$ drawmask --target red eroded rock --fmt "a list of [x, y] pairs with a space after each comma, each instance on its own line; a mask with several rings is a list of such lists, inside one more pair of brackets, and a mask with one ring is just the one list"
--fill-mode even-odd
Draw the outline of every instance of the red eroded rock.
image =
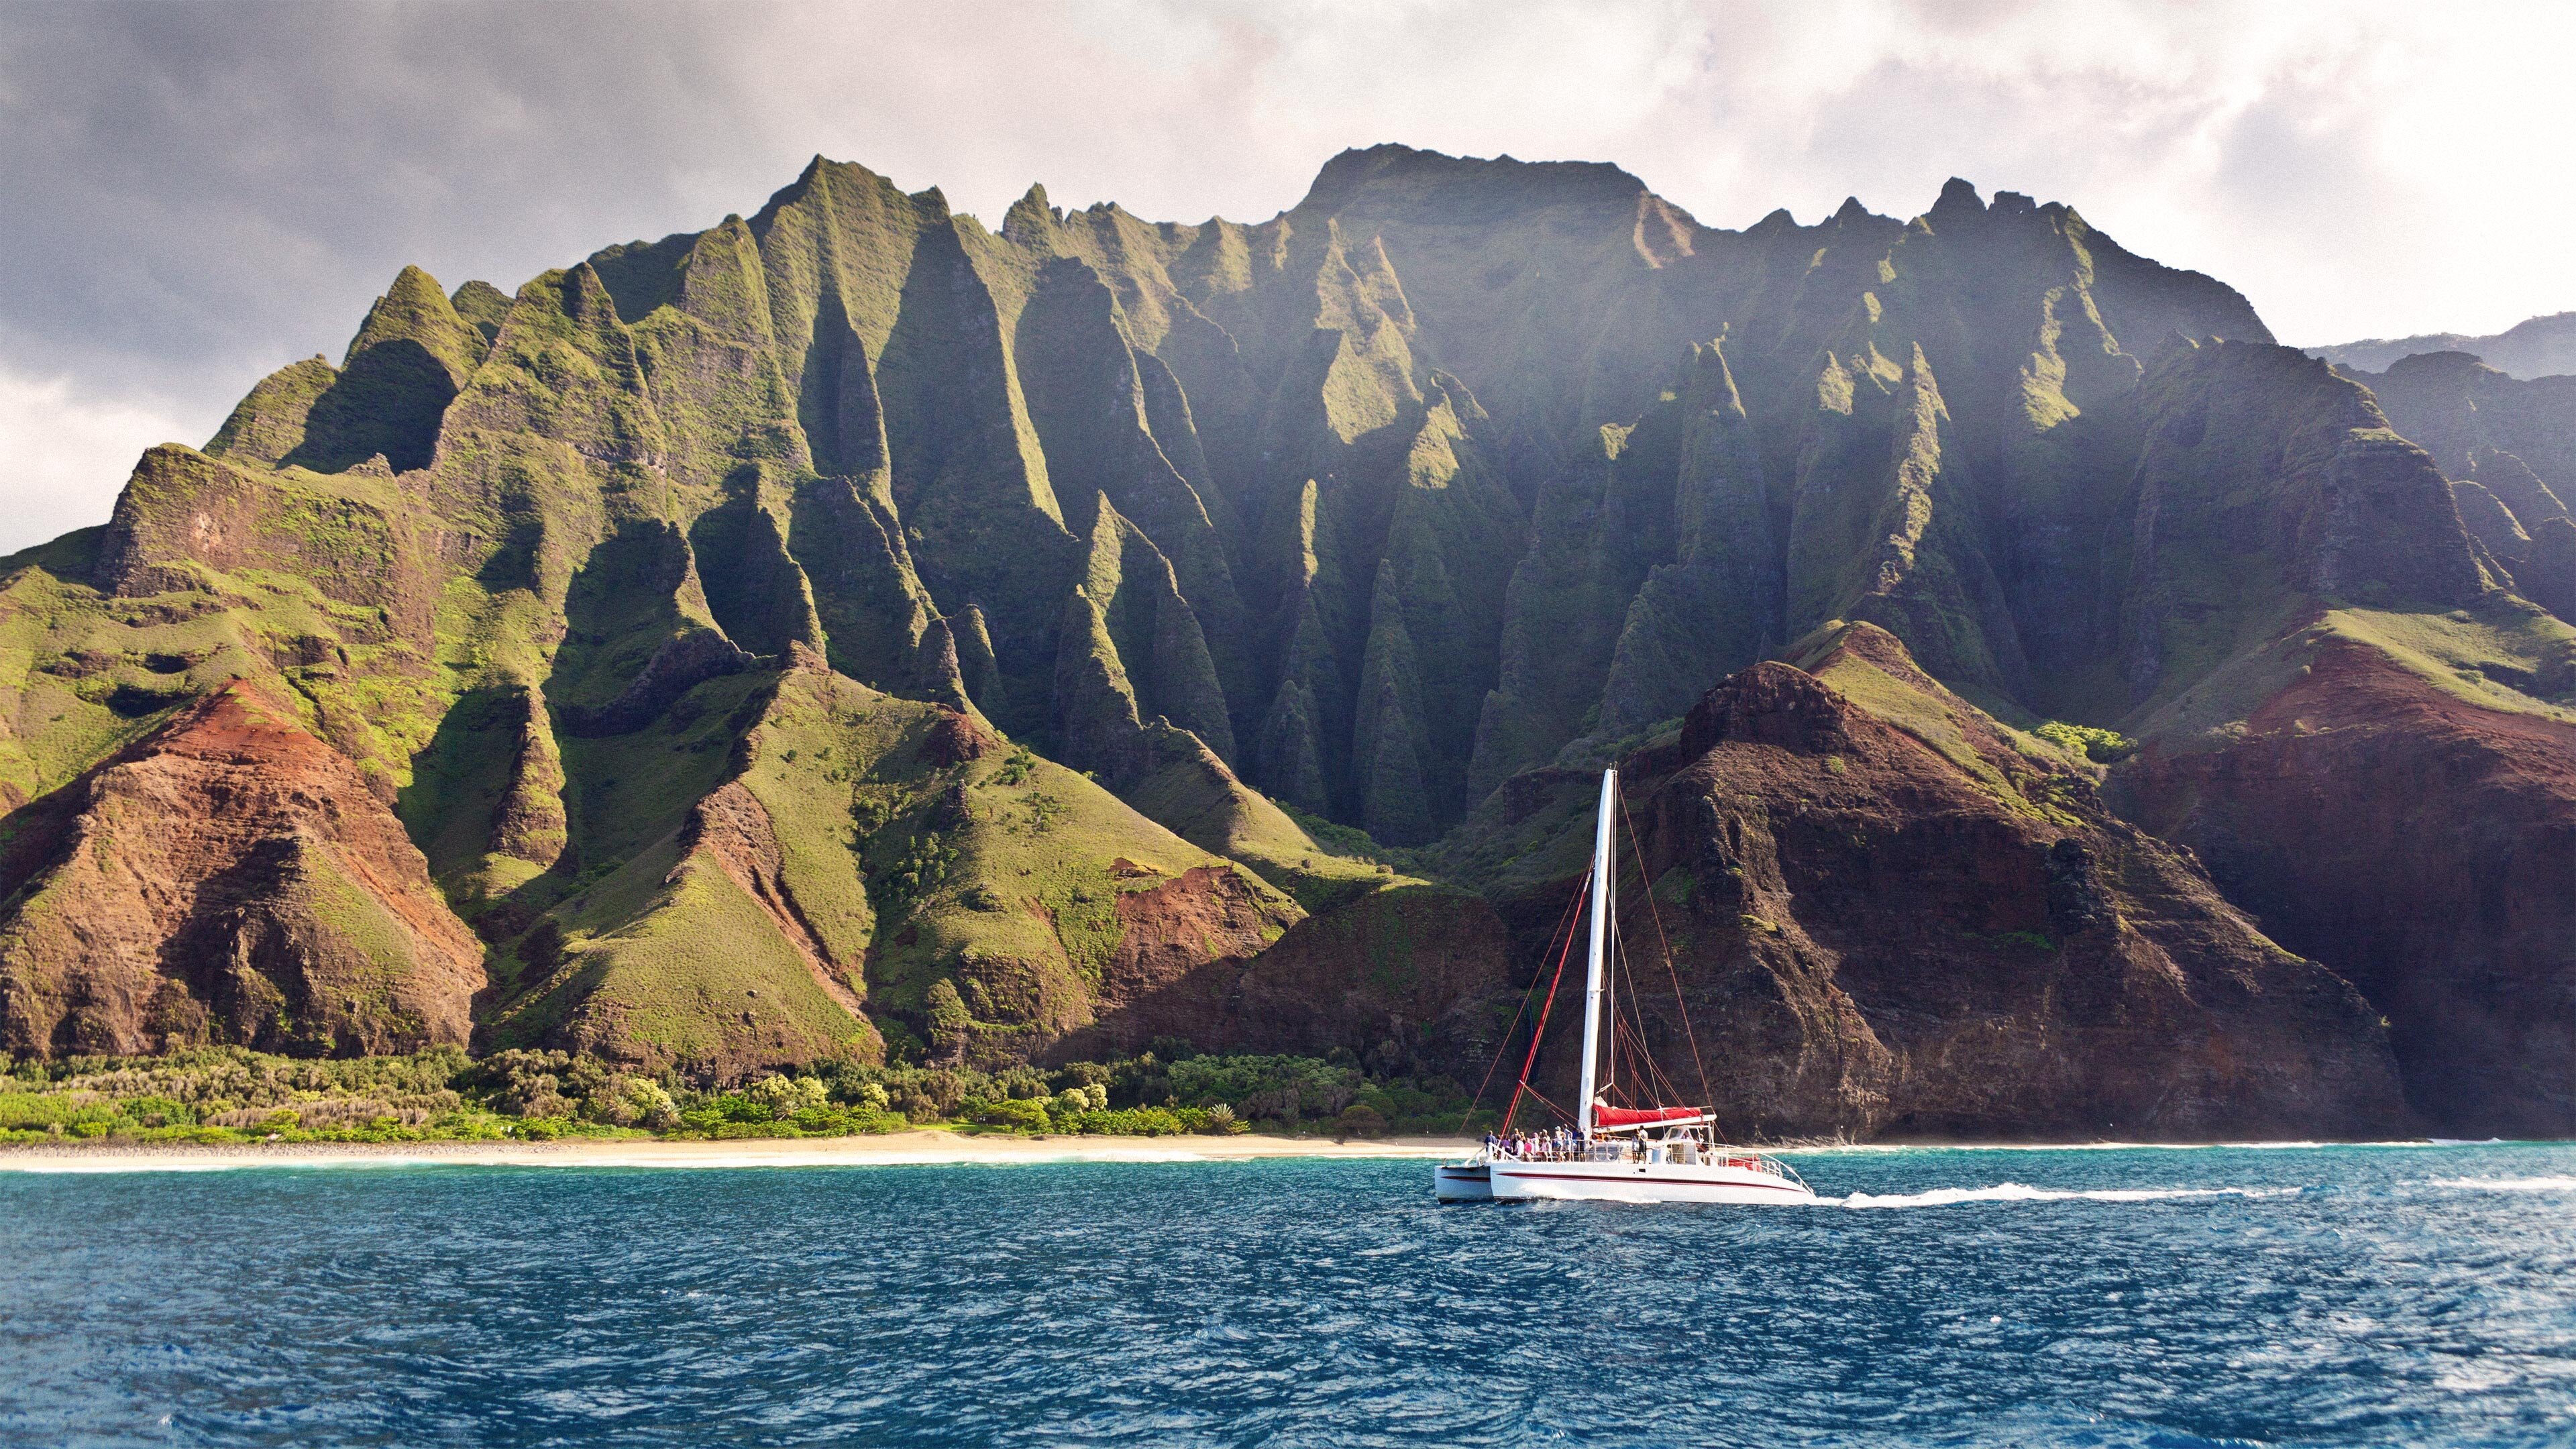
[[2481, 708], [2359, 643], [2326, 641], [2304, 674], [2252, 713], [2243, 736], [2204, 752], [2174, 753], [2151, 748], [2116, 772], [2114, 799], [2150, 830], [2193, 847], [2215, 879], [2281, 943], [2324, 962], [2354, 982], [2387, 1019], [2410, 1101], [2437, 1130], [2463, 1135], [2560, 1136], [2576, 1131], [2576, 777], [2576, 727], [2542, 716]]
[[943, 710], [926, 733], [923, 744], [924, 756], [937, 766], [944, 768], [974, 760], [1000, 747], [1002, 740], [976, 718], [956, 710]]
[[838, 959], [821, 934], [812, 927], [786, 878], [784, 854], [769, 813], [749, 787], [735, 779], [698, 802], [680, 832], [679, 847], [684, 865], [695, 853], [703, 852], [770, 917], [782, 938], [794, 949], [819, 989], [854, 1018], [864, 1017], [864, 1003], [852, 986], [859, 963]]
[[1052, 1047], [1049, 1057], [1065, 1061], [1141, 1048], [1155, 1037], [1180, 1037], [1203, 1049], [1318, 1054], [1338, 1046], [1366, 1055], [1393, 1042], [1401, 1055], [1454, 1071], [1480, 1065], [1492, 1042], [1474, 1036], [1491, 996], [1504, 987], [1509, 956], [1506, 935], [1493, 909], [1478, 897], [1436, 886], [1401, 886], [1375, 892], [1298, 922], [1270, 940], [1260, 896], [1232, 870], [1194, 868], [1149, 890], [1121, 893], [1117, 911], [1126, 935], [1101, 980], [1095, 1022]]
[[1274, 1052], [1319, 1051], [1343, 1045], [1385, 1068], [1378, 1054], [1387, 1043], [1434, 1069], [1449, 1071], [1472, 1087], [1500, 1036], [1494, 1005], [1514, 992], [1508, 933], [1492, 906], [1479, 897], [1435, 885], [1402, 885], [1381, 890], [1298, 923], [1245, 969], [1234, 985], [1234, 1033], [1227, 1044]]
[[0, 899], [13, 898], [0, 922], [0, 1046], [23, 1054], [141, 1053], [212, 1041], [301, 1054], [393, 1053], [468, 1039], [470, 1000], [485, 983], [482, 948], [432, 885], [423, 857], [353, 765], [253, 687], [239, 680], [187, 706], [153, 734], [11, 818], [18, 828], [0, 860]]
[[[1627, 1062], [1618, 1078], [1642, 1100], [1701, 1100], [1700, 1074], [1728, 1130], [1765, 1135], [2188, 1139], [2248, 1135], [2363, 1135], [2394, 1130], [2404, 1119], [2394, 1069], [2374, 1011], [2344, 979], [2277, 946], [2225, 900], [2185, 854], [2108, 815], [2074, 766], [2017, 749], [1990, 722], [1913, 668], [1891, 638], [1864, 628], [1843, 645], [1939, 711], [1956, 735], [1939, 748], [1788, 664], [1762, 663], [1725, 680], [1692, 710], [1678, 744], [1628, 761], [1622, 781], [1638, 849], [1622, 837], [1623, 992], [1671, 1086], [1658, 1092]], [[1569, 1101], [1580, 1006], [1579, 949], [1555, 1008], [1544, 1091]], [[1527, 951], [1557, 918], [1573, 884], [1532, 890], [1510, 907]]]
[[1234, 868], [1193, 866], [1174, 878], [1143, 890], [1120, 891], [1115, 904], [1122, 938], [1102, 974], [1097, 1010], [1110, 1014], [1209, 961], [1210, 957], [1239, 959], [1259, 953], [1268, 942], [1263, 928], [1271, 922], [1261, 897]]

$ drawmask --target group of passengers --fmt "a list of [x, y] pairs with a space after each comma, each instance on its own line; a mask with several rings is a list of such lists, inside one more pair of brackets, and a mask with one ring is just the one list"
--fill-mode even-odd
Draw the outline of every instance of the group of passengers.
[[1580, 1157], [1581, 1140], [1568, 1128], [1560, 1126], [1550, 1131], [1513, 1133], [1498, 1135], [1489, 1131], [1483, 1139], [1487, 1157], [1507, 1157], [1521, 1161], [1561, 1161], [1574, 1160]]
[[[1483, 1139], [1487, 1159], [1507, 1159], [1528, 1162], [1581, 1161], [1590, 1157], [1580, 1136], [1561, 1125], [1551, 1131], [1498, 1134], [1489, 1131]], [[1712, 1150], [1685, 1136], [1653, 1141], [1618, 1142], [1609, 1154], [1611, 1160], [1696, 1165], [1721, 1162], [1728, 1166], [1777, 1171], [1757, 1156], [1724, 1157], [1708, 1155]]]

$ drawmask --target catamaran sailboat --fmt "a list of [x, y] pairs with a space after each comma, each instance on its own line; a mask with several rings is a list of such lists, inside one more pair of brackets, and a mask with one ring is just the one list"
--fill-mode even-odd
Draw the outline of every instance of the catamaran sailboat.
[[[1615, 916], [1613, 814], [1618, 807], [1616, 770], [1604, 770], [1588, 894], [1588, 957], [1579, 1105], [1568, 1130], [1532, 1135], [1508, 1131], [1525, 1097], [1543, 1102], [1528, 1086], [1546, 1021], [1543, 1007], [1504, 1123], [1507, 1133], [1469, 1159], [1435, 1167], [1435, 1191], [1441, 1202], [1573, 1199], [1650, 1203], [1812, 1203], [1816, 1196], [1792, 1168], [1772, 1157], [1721, 1143], [1709, 1106], [1611, 1105], [1621, 1045], [1644, 1046], [1621, 1029], [1607, 956]], [[1663, 1086], [1663, 1075], [1649, 1064], [1644, 1074], [1651, 1085]], [[1605, 1027], [1612, 1050], [1603, 1060]]]

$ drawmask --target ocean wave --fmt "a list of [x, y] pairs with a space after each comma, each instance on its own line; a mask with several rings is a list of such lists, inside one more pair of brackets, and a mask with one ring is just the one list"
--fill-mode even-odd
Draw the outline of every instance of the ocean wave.
[[2421, 1149], [2430, 1146], [2481, 1145], [2448, 1139], [2415, 1138], [2347, 1141], [2290, 1139], [2272, 1140], [2227, 1140], [2196, 1142], [2108, 1141], [2057, 1143], [2034, 1142], [1950, 1143], [1805, 1143], [1764, 1146], [1761, 1150], [1772, 1155], [1988, 1153], [2043, 1153], [2249, 1151], [2304, 1151], [2372, 1148]]
[[208, 1154], [204, 1156], [174, 1154], [153, 1156], [102, 1153], [88, 1160], [71, 1153], [39, 1156], [0, 1153], [0, 1173], [35, 1175], [99, 1175], [155, 1173], [220, 1173], [241, 1171], [386, 1169], [470, 1165], [464, 1162], [425, 1156], [279, 1156], [267, 1158]]
[[2576, 1176], [2560, 1176], [2484, 1179], [2478, 1178], [2438, 1178], [2428, 1180], [2428, 1185], [2439, 1188], [2504, 1192], [2576, 1191]]
[[1919, 1193], [1883, 1195], [1857, 1192], [1843, 1198], [1821, 1200], [1830, 1204], [1859, 1209], [1933, 1207], [1975, 1202], [2048, 1202], [2063, 1201], [2140, 1202], [2222, 1197], [2265, 1198], [2297, 1194], [2299, 1188], [2247, 1188], [2243, 1187], [2103, 1189], [2078, 1190], [2050, 1189], [2009, 1182], [1986, 1187], [1935, 1189]]

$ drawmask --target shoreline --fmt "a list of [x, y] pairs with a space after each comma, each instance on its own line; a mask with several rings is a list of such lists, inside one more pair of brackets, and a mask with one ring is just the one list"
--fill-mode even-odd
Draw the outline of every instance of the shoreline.
[[[681, 1140], [643, 1138], [394, 1143], [53, 1143], [0, 1145], [0, 1173], [98, 1173], [340, 1167], [390, 1168], [431, 1166], [712, 1169], [901, 1166], [1001, 1166], [1064, 1163], [1202, 1163], [1297, 1159], [1432, 1160], [1470, 1155], [1481, 1145], [1475, 1138], [1423, 1136], [1348, 1141], [1263, 1135], [1134, 1137], [977, 1134], [934, 1128], [871, 1136]], [[1900, 1152], [2025, 1152], [2275, 1150], [2350, 1148], [2408, 1149], [2563, 1144], [2416, 1138], [2370, 1140], [2002, 1142], [1808, 1142], [1767, 1145], [1758, 1150], [1783, 1155]]]
[[116, 1144], [32, 1144], [0, 1148], [0, 1172], [120, 1172], [292, 1167], [508, 1166], [517, 1167], [708, 1168], [853, 1166], [1008, 1165], [1078, 1162], [1218, 1162], [1306, 1158], [1429, 1160], [1472, 1152], [1479, 1143], [1466, 1138], [1418, 1137], [1342, 1142], [1249, 1134], [1225, 1137], [1088, 1137], [1065, 1134], [1029, 1137], [929, 1129], [869, 1136], [713, 1140], [563, 1139], [547, 1142]]

